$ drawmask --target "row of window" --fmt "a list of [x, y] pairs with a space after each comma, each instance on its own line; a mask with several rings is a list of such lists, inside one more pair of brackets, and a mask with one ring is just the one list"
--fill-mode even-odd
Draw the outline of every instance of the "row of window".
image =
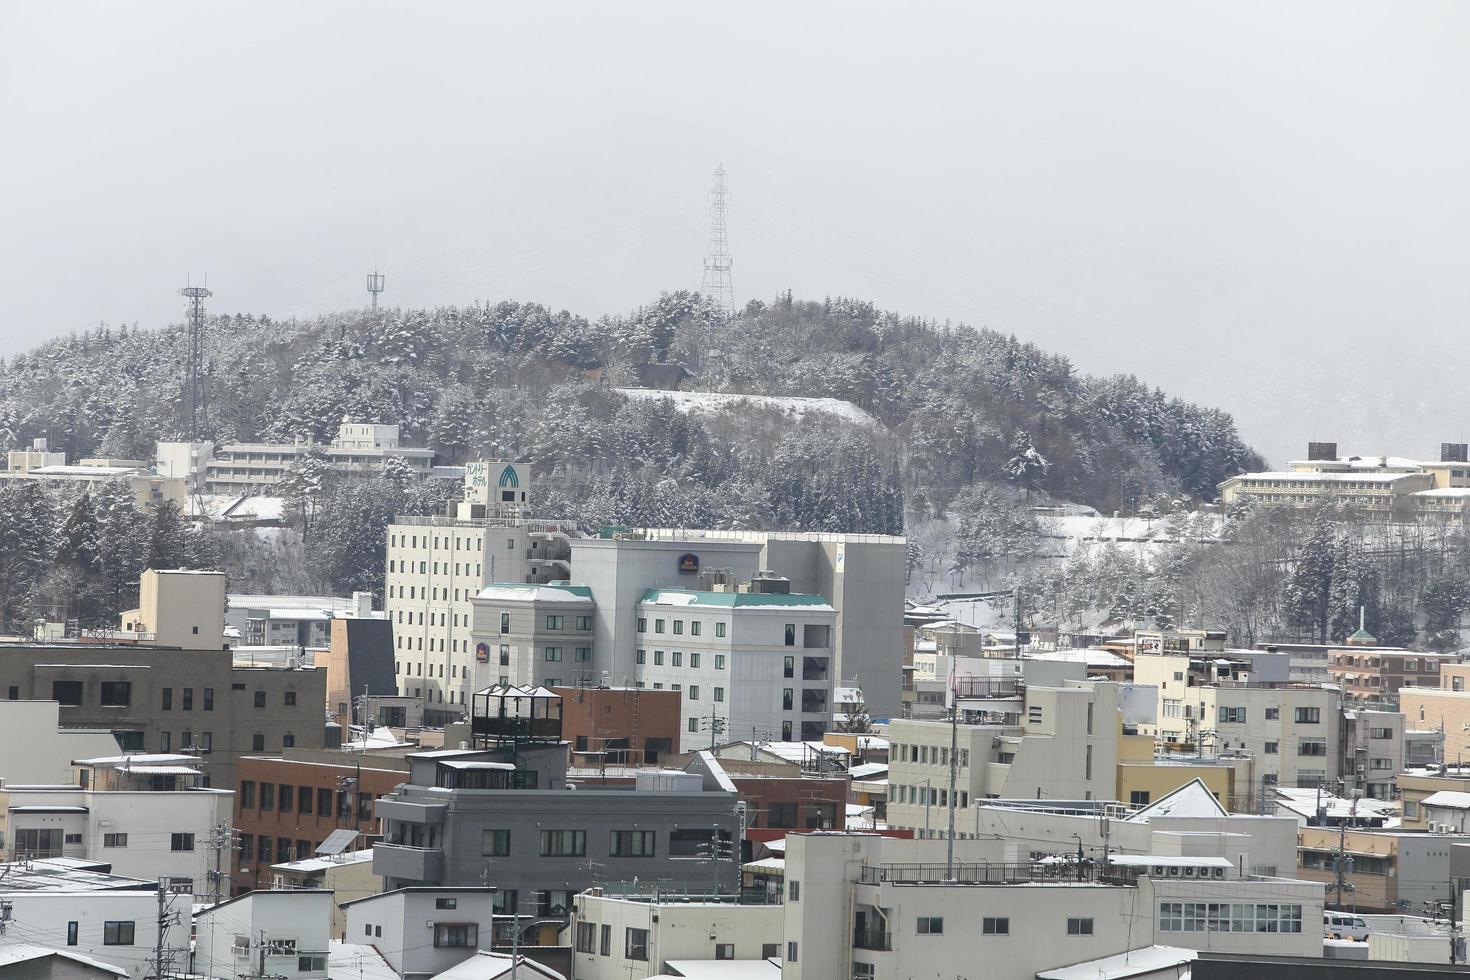
[[[104, 681], [99, 684], [99, 707], [131, 707], [132, 683], [127, 681]], [[66, 707], [81, 706], [84, 702], [85, 682], [72, 680], [58, 680], [52, 682], [51, 699]], [[180, 688], [180, 710], [194, 711], [194, 688]], [[160, 710], [173, 711], [174, 689], [170, 687], [160, 688]], [[202, 711], [213, 711], [215, 704], [215, 689], [203, 687], [201, 701]], [[254, 707], [261, 708], [267, 707], [267, 691], [257, 689], [254, 693]], [[283, 704], [288, 707], [297, 705], [297, 691], [283, 691]], [[12, 688], [12, 700], [18, 700], [18, 691]], [[243, 685], [236, 685], [236, 689], [243, 690]]]
[[[669, 655], [669, 665], [676, 667], [683, 666], [684, 654], [680, 651], [671, 651]], [[713, 654], [714, 668], [718, 670], [726, 669], [726, 654]], [[689, 668], [694, 669], [701, 667], [701, 654], [697, 652], [689, 652]], [[648, 664], [648, 650], [639, 648], [635, 652], [636, 662], [641, 665]], [[653, 663], [657, 666], [665, 665], [665, 651], [659, 650], [653, 650]], [[788, 662], [793, 658], [787, 658]]]
[[[334, 808], [334, 793], [332, 789], [263, 782], [258, 783], [253, 780], [240, 780], [238, 797], [241, 812], [257, 809], [257, 798], [260, 811], [293, 812], [304, 815], [317, 815], [323, 817], [354, 818], [353, 794], [336, 791]], [[366, 793], [356, 793], [355, 798], [356, 820], [372, 819], [373, 797]]]
[[[712, 828], [680, 828], [668, 832], [667, 848], [669, 857], [712, 857], [728, 850], [732, 843], [729, 832]], [[539, 831], [539, 857], [585, 857], [587, 852], [587, 832], [583, 830], [564, 830], [544, 829]], [[654, 857], [657, 853], [657, 830], [614, 830], [610, 832], [607, 857]], [[481, 836], [481, 855], [485, 857], [506, 857], [512, 853], [511, 831], [507, 829], [484, 829]]]
[[1298, 904], [1247, 903], [1160, 902], [1158, 920], [1160, 931], [1173, 932], [1299, 933], [1302, 929], [1302, 906]]
[[[916, 786], [899, 784], [890, 787], [892, 802], [911, 805], [948, 806], [948, 789], [940, 786]], [[957, 790], [956, 805], [962, 809], [968, 806], [969, 796], [967, 791]]]
[[[691, 619], [688, 623], [688, 636], [700, 636], [702, 632], [702, 621]], [[672, 635], [684, 635], [685, 631], [686, 621], [681, 619], [674, 619], [672, 623]], [[656, 635], [665, 633], [666, 627], [666, 620], [662, 618], [656, 618], [653, 622], [653, 631]], [[648, 619], [644, 617], [638, 617], [636, 627], [638, 633], [648, 633]], [[726, 636], [727, 623], [723, 622], [715, 622], [715, 636], [722, 638]], [[794, 625], [786, 627], [794, 636]], [[794, 640], [787, 645], [794, 645]]]
[[[442, 547], [457, 551], [464, 550], [481, 551], [484, 545], [483, 535], [464, 536], [445, 536], [442, 540], [438, 535], [431, 536], [426, 533], [423, 537], [423, 547], [431, 547], [436, 550]], [[418, 549], [420, 540], [418, 534], [402, 534], [392, 533], [390, 537], [390, 547], [400, 546]], [[515, 550], [515, 539], [510, 537], [507, 541], [508, 550]]]
[[[576, 926], [575, 947], [577, 953], [612, 956], [612, 925], [580, 922]], [[648, 961], [649, 930], [629, 927], [625, 931], [624, 959]], [[736, 946], [732, 943], [715, 943], [715, 960], [736, 960]], [[767, 959], [781, 955], [779, 943], [762, 943], [761, 948], [761, 959]]]
[[[430, 570], [431, 563], [426, 561], [418, 561], [416, 570], [414, 561], [391, 559], [388, 562], [388, 572], [393, 573], [420, 574], [425, 575], [430, 574], [437, 575], [441, 574], [441, 563], [437, 561], [432, 562], [432, 574]], [[465, 561], [462, 566], [459, 562], [452, 563], [452, 573], [450, 562], [446, 561], [442, 563], [442, 574], [458, 576], [470, 574], [470, 563]], [[477, 562], [474, 566], [475, 570], [474, 574], [477, 578], [481, 576], [482, 564]]]
[[[193, 688], [188, 687], [180, 689], [181, 711], [194, 711], [195, 693]], [[213, 688], [202, 688], [202, 711], [214, 711], [215, 692]], [[174, 689], [170, 687], [161, 688], [161, 710], [168, 711], [173, 709], [173, 700]], [[265, 691], [256, 691], [257, 700], [263, 699]]]
[[[932, 746], [923, 744], [901, 743], [893, 743], [890, 759], [897, 761], [948, 766], [950, 761], [950, 751], [948, 746]], [[969, 750], [961, 747], [958, 751], [958, 766], [963, 769], [969, 765]]]
[[[387, 598], [408, 599], [419, 599], [437, 601], [450, 599], [450, 588], [407, 586], [407, 587], [390, 584], [387, 588]], [[461, 590], [456, 588], [453, 592], [453, 601], [457, 602], [461, 601]], [[465, 589], [462, 597], [467, 600], [473, 590]], [[476, 565], [476, 578], [480, 576], [481, 566]]]

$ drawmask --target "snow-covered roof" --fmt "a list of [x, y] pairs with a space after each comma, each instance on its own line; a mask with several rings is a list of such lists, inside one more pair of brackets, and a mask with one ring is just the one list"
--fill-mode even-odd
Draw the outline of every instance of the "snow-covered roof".
[[648, 589], [639, 602], [651, 605], [674, 606], [738, 607], [743, 609], [758, 608], [782, 608], [797, 607], [818, 612], [835, 611], [822, 595], [794, 593], [790, 594], [764, 593], [722, 592], [666, 589]]
[[1236, 479], [1247, 481], [1274, 480], [1279, 481], [1318, 482], [1367, 482], [1390, 483], [1422, 475], [1417, 473], [1350, 472], [1312, 472], [1268, 471], [1240, 474]]
[[1031, 653], [1023, 659], [1053, 662], [1082, 663], [1092, 666], [1121, 667], [1130, 665], [1131, 661], [1121, 655], [1099, 648], [1087, 648]]
[[1229, 869], [1235, 867], [1228, 858], [1216, 856], [1143, 855], [1111, 854], [1107, 860], [1110, 864], [1122, 867], [1147, 867], [1156, 866], [1169, 867], [1220, 868]]
[[801, 421], [808, 413], [815, 412], [833, 415], [852, 423], [873, 429], [882, 427], [874, 417], [851, 402], [835, 398], [815, 397], [751, 395], [636, 388], [615, 388], [618, 393], [632, 400], [671, 400], [678, 411], [685, 413], [706, 414], [749, 407], [779, 411], [793, 421]]
[[127, 969], [90, 957], [69, 951], [58, 950], [38, 944], [23, 942], [15, 942], [0, 945], [0, 967], [9, 967], [28, 962], [54, 956], [122, 977], [129, 977]]
[[763, 959], [730, 960], [669, 960], [664, 963], [672, 973], [653, 975], [649, 980], [727, 980], [780, 980], [783, 970], [777, 961]]
[[742, 865], [742, 870], [752, 872], [785, 874], [785, 859], [781, 857], [768, 857], [747, 862]]
[[1470, 499], [1470, 488], [1458, 487], [1450, 487], [1448, 488], [1437, 488], [1414, 492], [1411, 496], [1419, 497], [1462, 499]]
[[477, 598], [496, 601], [589, 604], [593, 602], [590, 587], [565, 584], [490, 583], [477, 593]]
[[1227, 810], [1221, 805], [1201, 779], [1196, 778], [1127, 817], [1126, 822], [1146, 823], [1155, 817], [1223, 817], [1229, 815]]
[[330, 939], [328, 954], [328, 974], [333, 977], [349, 977], [353, 980], [400, 980], [398, 975], [373, 946], [367, 944], [345, 943], [336, 939]]
[[73, 765], [82, 765], [97, 768], [112, 768], [137, 770], [139, 766], [177, 766], [187, 764], [197, 765], [200, 761], [197, 756], [184, 754], [154, 753], [156, 754], [139, 753], [133, 754], [73, 760]]
[[340, 866], [371, 862], [373, 858], [373, 849], [369, 847], [360, 850], [347, 852], [336, 855], [326, 855], [275, 864], [271, 867], [279, 870], [306, 873], [321, 871]]
[[[1179, 947], [1154, 945], [1099, 958], [1036, 974], [1037, 980], [1118, 980], [1161, 972], [1190, 963], [1198, 957], [1197, 951]], [[1187, 969], [1179, 975], [1189, 976]]]
[[[514, 961], [511, 954], [480, 950], [475, 954], [435, 976], [432, 980], [500, 980], [511, 976]], [[567, 980], [562, 974], [522, 955], [518, 957], [518, 976], [530, 980]]]
[[866, 780], [879, 775], [886, 774], [889, 769], [889, 763], [863, 763], [850, 768], [849, 773], [854, 780]]
[[1442, 790], [1434, 793], [1423, 799], [1421, 806], [1433, 806], [1458, 809], [1470, 809], [1470, 792], [1465, 792]]

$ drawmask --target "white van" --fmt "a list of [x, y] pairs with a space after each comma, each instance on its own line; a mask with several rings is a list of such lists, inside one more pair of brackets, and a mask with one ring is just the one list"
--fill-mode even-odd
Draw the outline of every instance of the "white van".
[[1366, 941], [1370, 931], [1364, 919], [1359, 916], [1341, 912], [1323, 911], [1325, 938], [1336, 939], [1346, 939], [1356, 941]]

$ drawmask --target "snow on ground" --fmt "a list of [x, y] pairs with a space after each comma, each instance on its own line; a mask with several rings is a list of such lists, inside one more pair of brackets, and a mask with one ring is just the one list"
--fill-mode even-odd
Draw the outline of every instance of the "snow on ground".
[[815, 412], [829, 414], [855, 424], [874, 429], [882, 427], [876, 418], [850, 402], [840, 399], [791, 396], [772, 396], [634, 388], [615, 388], [619, 394], [634, 400], [647, 400], [670, 399], [681, 413], [711, 414], [743, 407], [752, 407], [779, 411], [793, 421], [801, 421], [808, 413]]

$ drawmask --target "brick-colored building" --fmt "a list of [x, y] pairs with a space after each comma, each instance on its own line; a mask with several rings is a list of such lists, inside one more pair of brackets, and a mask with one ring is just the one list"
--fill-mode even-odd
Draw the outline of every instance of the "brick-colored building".
[[403, 758], [365, 755], [347, 756], [335, 751], [291, 752], [279, 757], [246, 757], [238, 761], [235, 818], [238, 838], [233, 889], [236, 894], [271, 884], [271, 865], [312, 856], [316, 847], [336, 829], [353, 828], [366, 835], [379, 832], [373, 803], [407, 780], [407, 762]]
[[557, 687], [552, 690], [562, 698], [562, 738], [569, 743], [573, 767], [597, 768], [602, 761], [598, 753], [607, 752], [607, 765], [626, 766], [658, 765], [667, 756], [677, 751], [680, 743], [681, 691], [625, 687]]
[[1441, 663], [1438, 678], [1432, 683], [1403, 687], [1399, 693], [1400, 709], [1410, 730], [1443, 732], [1439, 758], [1450, 765], [1470, 760], [1470, 664]]
[[1405, 650], [1400, 648], [1354, 646], [1329, 649], [1328, 672], [1333, 682], [1341, 685], [1345, 696], [1353, 699], [1377, 701], [1394, 699], [1403, 687], [1439, 687], [1440, 664], [1455, 663], [1455, 655]]

